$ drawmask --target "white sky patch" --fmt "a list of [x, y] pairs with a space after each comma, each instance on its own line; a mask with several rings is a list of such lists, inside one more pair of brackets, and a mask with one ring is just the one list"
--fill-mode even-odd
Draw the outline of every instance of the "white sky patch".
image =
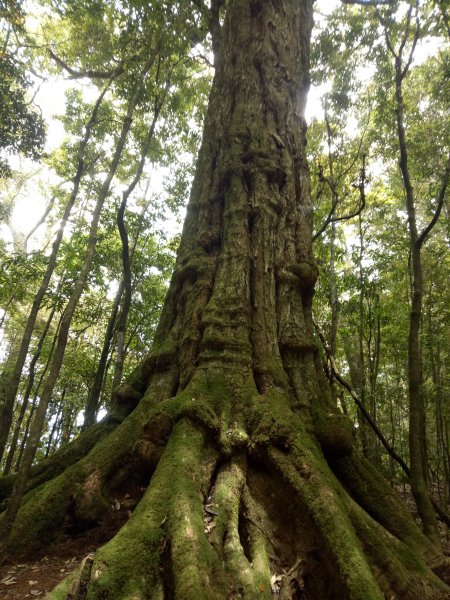
[[54, 80], [42, 84], [35, 98], [35, 102], [40, 108], [44, 118], [48, 124], [46, 145], [48, 152], [55, 149], [60, 145], [65, 133], [63, 123], [54, 117], [64, 114], [66, 98], [64, 93], [73, 86], [73, 83], [63, 79], [61, 76]]
[[322, 119], [324, 114], [323, 110], [322, 101], [323, 96], [331, 90], [331, 82], [327, 82], [319, 86], [311, 85], [310, 89], [308, 93], [306, 108], [305, 113], [305, 118], [308, 124], [311, 123], [314, 118]]

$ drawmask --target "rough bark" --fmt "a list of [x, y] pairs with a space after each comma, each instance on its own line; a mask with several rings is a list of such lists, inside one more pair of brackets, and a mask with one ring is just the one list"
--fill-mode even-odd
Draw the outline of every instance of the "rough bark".
[[7, 550], [46, 543], [66, 527], [90, 527], [108, 514], [112, 498], [145, 484], [146, 490], [128, 521], [110, 542], [84, 561], [76, 573], [48, 595], [48, 599], [159, 598], [188, 600], [234, 598], [292, 598], [374, 600], [394, 596], [414, 600], [424, 593], [445, 599], [450, 589], [429, 567], [445, 568], [445, 561], [415, 525], [399, 501], [368, 464], [353, 452], [351, 423], [333, 406], [312, 334], [311, 304], [316, 272], [311, 252], [311, 209], [303, 114], [308, 84], [309, 39], [312, 22], [312, 0], [229, 1], [221, 36], [215, 28], [216, 69], [201, 151], [176, 266], [151, 354], [117, 395], [117, 402], [133, 412], [85, 458], [27, 496], [9, 536]]

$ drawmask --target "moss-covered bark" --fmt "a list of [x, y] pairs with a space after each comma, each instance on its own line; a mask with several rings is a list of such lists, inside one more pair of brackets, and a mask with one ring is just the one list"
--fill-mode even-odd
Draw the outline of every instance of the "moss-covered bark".
[[[94, 425], [87, 431], [67, 445], [59, 449], [47, 459], [44, 459], [32, 468], [26, 487], [27, 491], [31, 490], [39, 486], [60, 474], [71, 465], [77, 462], [87, 455], [92, 448], [102, 439], [112, 432], [119, 423], [112, 415], [108, 415], [101, 422]], [[0, 478], [0, 508], [4, 501], [8, 498], [14, 485], [15, 475], [11, 474]]]
[[419, 530], [389, 490], [354, 452], [350, 426], [331, 401], [312, 335], [311, 304], [316, 274], [311, 247], [311, 209], [303, 111], [308, 85], [309, 38], [312, 21], [312, 0], [230, 0], [222, 28], [213, 22], [216, 70], [200, 155], [177, 262], [151, 355], [118, 393], [118, 411], [133, 412], [82, 459], [26, 497], [5, 549], [8, 553], [41, 544], [69, 529], [93, 526], [107, 515], [119, 491], [145, 485], [145, 492], [129, 519], [116, 536], [46, 598], [89, 600], [272, 598], [275, 592], [283, 600], [294, 598], [372, 600], [386, 598], [419, 598], [423, 589], [433, 598], [447, 598], [450, 589], [431, 567], [445, 571], [446, 561]]

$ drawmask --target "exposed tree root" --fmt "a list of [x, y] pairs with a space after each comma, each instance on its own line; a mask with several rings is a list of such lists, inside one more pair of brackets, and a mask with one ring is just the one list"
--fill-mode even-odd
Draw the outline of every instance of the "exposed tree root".
[[[172, 396], [177, 388], [178, 378], [178, 369], [176, 363], [170, 365], [170, 358], [162, 351], [156, 351], [149, 354], [130, 377], [130, 381], [119, 386], [115, 394], [115, 405], [110, 413], [101, 421], [84, 431], [74, 440], [67, 445], [59, 449], [50, 457], [41, 461], [33, 467], [26, 488], [27, 492], [32, 490], [62, 473], [69, 467], [84, 458], [96, 444], [106, 437], [134, 410], [145, 393], [146, 397], [152, 399], [150, 403], [155, 404], [159, 401]], [[0, 477], [0, 509], [2, 504], [10, 495], [14, 484], [15, 474]], [[156, 374], [159, 382], [151, 384], [151, 380], [155, 378]], [[150, 406], [147, 400], [146, 407]]]
[[[60, 474], [71, 465], [77, 462], [87, 455], [94, 446], [102, 439], [112, 432], [119, 423], [115, 418], [109, 416], [81, 434], [73, 441], [66, 446], [59, 449], [50, 457], [43, 460], [32, 468], [31, 474], [27, 484], [27, 492], [39, 486]], [[10, 496], [15, 480], [15, 474], [0, 477], [0, 503]]]
[[[60, 528], [70, 519], [80, 522], [97, 509], [100, 520], [108, 492], [128, 479], [137, 465], [151, 482], [131, 517], [112, 540], [96, 552], [94, 557], [46, 597], [50, 600], [75, 599], [79, 600], [172, 599], [272, 598], [274, 593], [284, 600], [306, 598], [314, 600], [325, 599], [380, 600], [384, 598], [416, 599], [426, 592], [428, 598], [447, 599], [450, 589], [426, 564], [442, 570], [444, 566], [429, 541], [392, 500], [381, 517], [379, 508], [367, 513], [370, 495], [376, 487], [370, 471], [360, 468], [356, 457], [340, 458], [353, 475], [352, 485], [342, 486], [329, 467], [315, 438], [300, 425], [298, 416], [290, 412], [290, 420], [265, 417], [255, 421], [255, 404], [249, 403], [251, 418], [240, 417], [235, 409], [218, 416], [210, 406], [222, 399], [215, 396], [208, 407], [199, 378], [194, 386], [147, 412], [147, 425], [143, 427], [139, 408], [98, 448], [64, 474], [33, 493], [22, 511], [14, 539], [21, 535], [31, 541], [26, 529], [39, 501], [45, 514], [55, 513], [55, 496], [70, 495], [69, 501], [60, 505]], [[358, 488], [365, 478], [369, 491], [366, 499]], [[69, 492], [76, 480], [80, 487]]]
[[[133, 599], [176, 597], [194, 600], [200, 598], [223, 598], [222, 592], [224, 583], [220, 578], [221, 564], [219, 558], [205, 535], [202, 508], [217, 456], [205, 442], [205, 435], [187, 420], [183, 420], [175, 428], [152, 480], [151, 484], [129, 521], [112, 540], [97, 552], [90, 573], [90, 582], [87, 593], [83, 598], [96, 598]], [[68, 597], [60, 592], [68, 587], [66, 582], [47, 597], [61, 598]], [[210, 454], [205, 462], [205, 452]]]
[[150, 358], [133, 374], [131, 388], [118, 390], [118, 413], [131, 414], [81, 460], [26, 496], [7, 543], [9, 552], [44, 544], [63, 531], [92, 527], [107, 515], [116, 490], [137, 484], [147, 489], [131, 516], [117, 534], [68, 579], [46, 597], [50, 600], [170, 600], [271, 599], [276, 593], [284, 600], [378, 600], [387, 599], [449, 598], [450, 588], [429, 567], [445, 570], [445, 562], [382, 485], [376, 484], [376, 475], [354, 455], [351, 422], [332, 405], [312, 337], [311, 305], [317, 271], [311, 249], [312, 211], [305, 147], [305, 124], [302, 114], [309, 82], [309, 37], [312, 25], [312, 1], [228, 1], [225, 21], [220, 27], [217, 11], [217, 62], [202, 147], [176, 266]]

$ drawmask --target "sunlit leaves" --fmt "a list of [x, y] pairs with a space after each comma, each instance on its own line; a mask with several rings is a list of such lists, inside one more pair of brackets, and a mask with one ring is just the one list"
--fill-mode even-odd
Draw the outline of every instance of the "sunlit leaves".
[[[45, 136], [45, 126], [42, 117], [30, 103], [30, 97], [28, 91], [30, 83], [24, 67], [18, 59], [7, 51], [2, 51], [0, 55], [0, 177], [11, 173], [7, 159], [7, 154], [20, 153], [36, 160], [42, 155]], [[0, 43], [2, 43], [2, 37], [0, 33]]]

